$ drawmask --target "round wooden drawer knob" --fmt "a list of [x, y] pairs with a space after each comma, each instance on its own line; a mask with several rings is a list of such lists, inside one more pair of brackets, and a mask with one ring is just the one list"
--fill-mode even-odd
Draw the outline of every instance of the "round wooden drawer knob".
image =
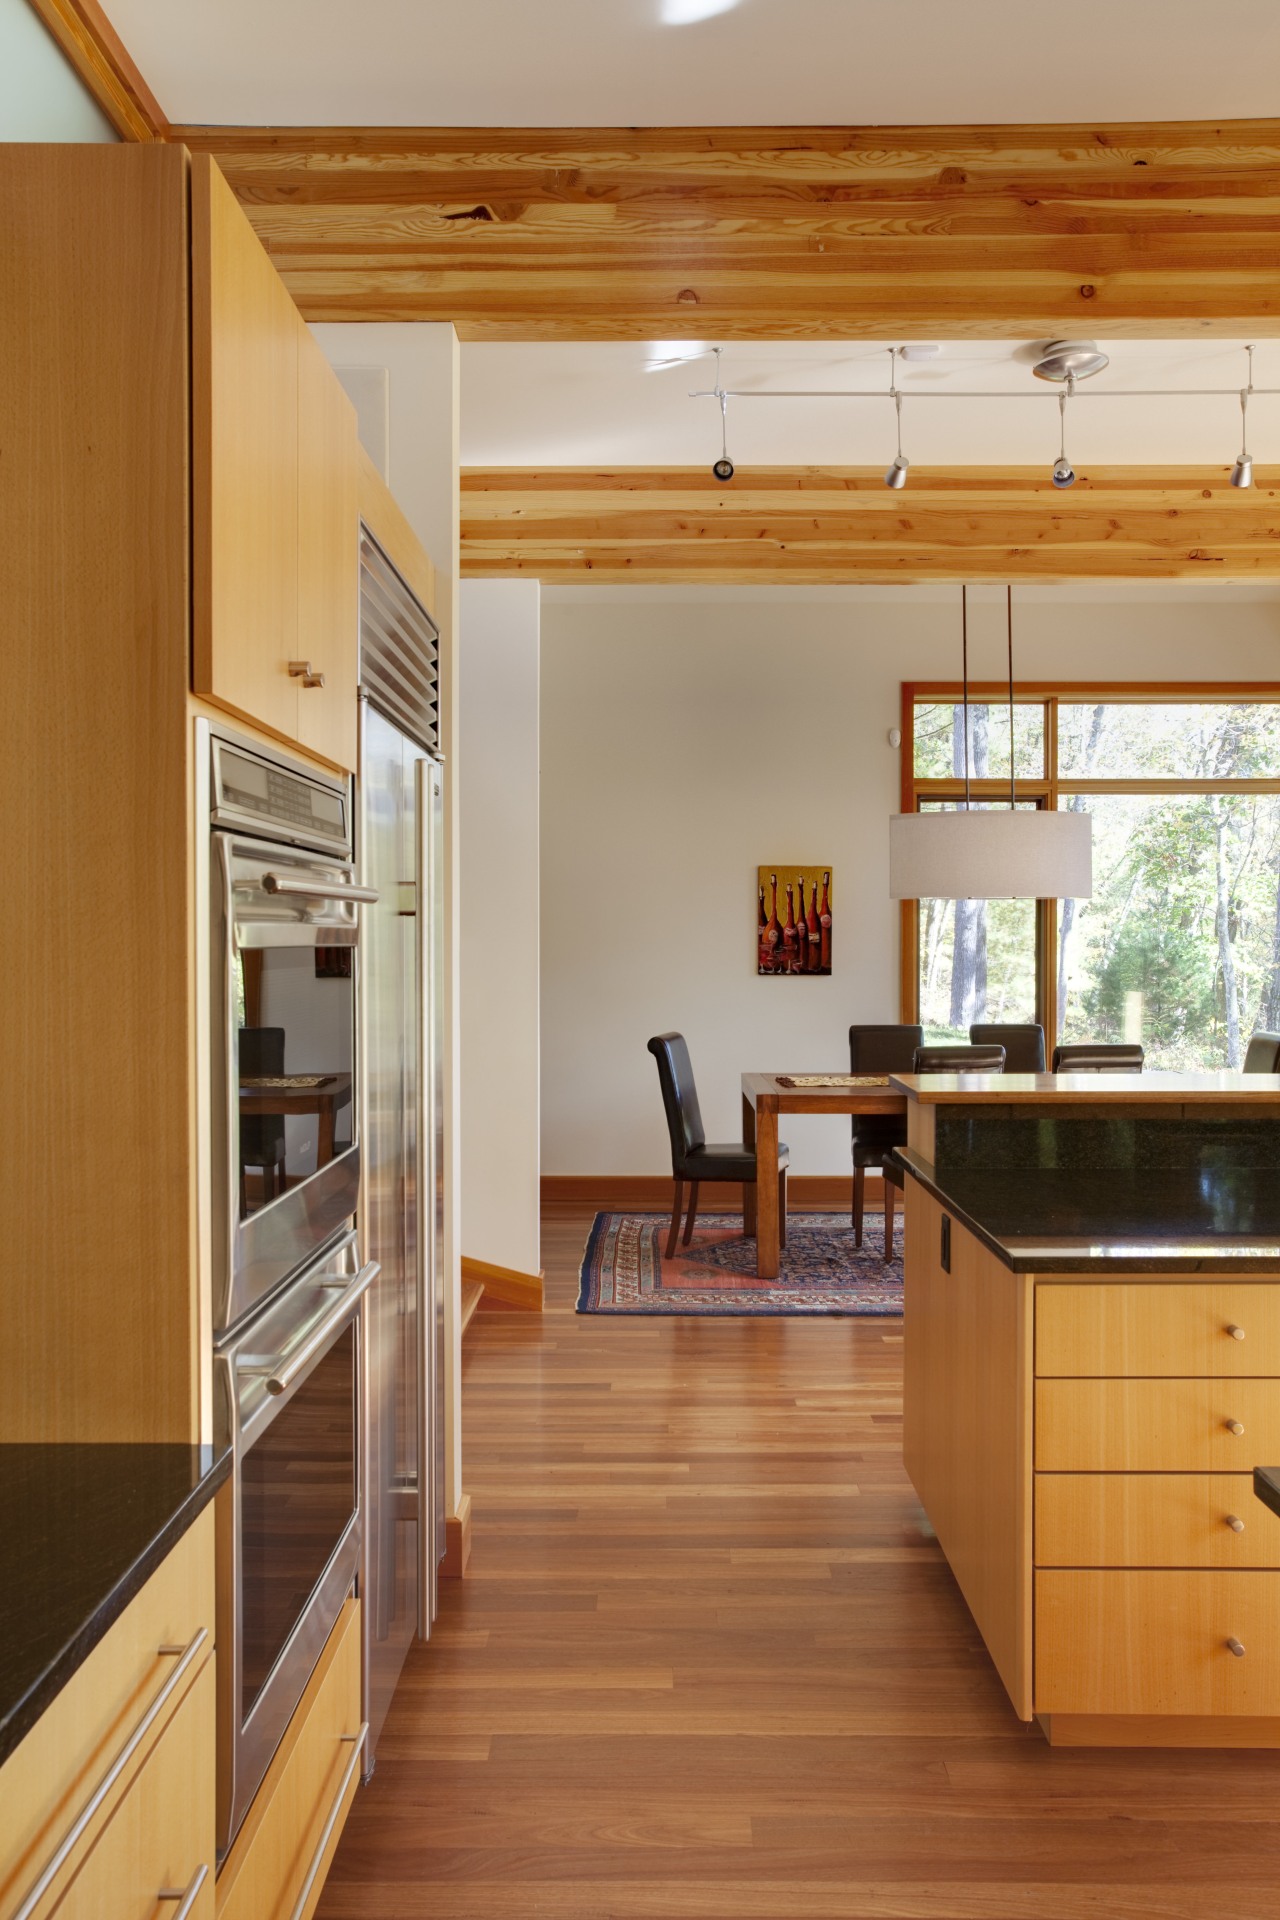
[[1239, 1421], [1232, 1419], [1225, 1422], [1226, 1429], [1238, 1437], [1244, 1435], [1244, 1427]]
[[1234, 1657], [1241, 1658], [1245, 1655], [1245, 1646], [1234, 1636], [1229, 1636], [1225, 1644]]
[[1226, 1518], [1225, 1523], [1232, 1531], [1238, 1534], [1245, 1530], [1245, 1524], [1241, 1518], [1234, 1514], [1229, 1514]]
[[1226, 1330], [1230, 1337], [1237, 1341], [1243, 1341], [1246, 1337], [1244, 1328], [1234, 1324], [1229, 1324]]

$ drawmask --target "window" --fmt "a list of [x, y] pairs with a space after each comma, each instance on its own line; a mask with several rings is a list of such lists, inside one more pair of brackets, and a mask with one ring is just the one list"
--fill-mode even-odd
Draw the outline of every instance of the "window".
[[[930, 1039], [963, 1038], [973, 1021], [1041, 1021], [1047, 1042], [1137, 1040], [1153, 1066], [1195, 1071], [1240, 1065], [1251, 1032], [1280, 1027], [1280, 689], [1043, 688], [1015, 688], [1014, 719], [1017, 804], [1089, 811], [1093, 819], [1094, 893], [1089, 901], [904, 902], [903, 1018], [921, 1020]], [[904, 686], [905, 808], [962, 805], [965, 765], [963, 716], [955, 687]], [[1009, 707], [989, 702], [995, 688], [979, 686], [970, 698], [968, 772], [974, 805], [1008, 805]]]

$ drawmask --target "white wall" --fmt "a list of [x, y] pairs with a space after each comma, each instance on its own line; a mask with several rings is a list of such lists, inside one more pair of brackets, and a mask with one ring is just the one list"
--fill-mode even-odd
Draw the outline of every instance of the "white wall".
[[467, 1256], [529, 1274], [540, 1270], [539, 1152], [539, 587], [533, 580], [464, 582], [460, 595], [461, 937], [462, 1205]]
[[0, 0], [0, 141], [113, 142], [118, 138], [113, 128], [28, 0]]
[[461, 1492], [460, 1299], [461, 1213], [459, 1035], [459, 912], [458, 683], [457, 664], [459, 549], [459, 358], [457, 336], [449, 323], [355, 323], [317, 325], [311, 330], [334, 368], [385, 368], [388, 374], [385, 447], [387, 484], [437, 569], [438, 598], [433, 612], [441, 631], [441, 682], [440, 745], [446, 761], [444, 823], [445, 857], [445, 1262], [450, 1279], [446, 1295], [446, 1508], [455, 1513]]
[[[898, 1019], [898, 907], [888, 898], [886, 818], [899, 807], [899, 753], [888, 744], [903, 680], [959, 679], [958, 590], [936, 588], [715, 591], [599, 588], [548, 590], [542, 606], [542, 1163], [544, 1173], [669, 1173], [669, 1156], [649, 1035], [674, 1027], [688, 1037], [709, 1138], [740, 1138], [740, 1075], [745, 1069], [846, 1070], [849, 1023]], [[1191, 585], [1156, 589], [1015, 589], [1015, 670], [1020, 679], [1280, 680], [1280, 595]], [[756, 868], [772, 862], [833, 865], [833, 972], [830, 978], [760, 978], [755, 974]], [[795, 1173], [848, 1173], [847, 1122], [788, 1117], [784, 1127]], [[971, 675], [996, 680], [1004, 675], [1003, 588], [971, 591]]]

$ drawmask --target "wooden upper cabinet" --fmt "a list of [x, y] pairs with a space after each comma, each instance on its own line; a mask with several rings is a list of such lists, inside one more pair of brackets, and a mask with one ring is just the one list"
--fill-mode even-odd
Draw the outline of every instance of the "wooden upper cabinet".
[[[355, 760], [358, 590], [355, 414], [218, 168], [207, 156], [192, 156], [193, 690], [240, 717], [347, 769]], [[325, 683], [308, 685], [300, 666], [308, 662]]]
[[354, 768], [357, 738], [358, 622], [358, 525], [355, 410], [321, 350], [299, 320], [298, 361], [298, 523], [297, 557], [298, 653], [324, 681], [323, 686], [299, 682], [298, 739], [305, 748], [343, 767]]

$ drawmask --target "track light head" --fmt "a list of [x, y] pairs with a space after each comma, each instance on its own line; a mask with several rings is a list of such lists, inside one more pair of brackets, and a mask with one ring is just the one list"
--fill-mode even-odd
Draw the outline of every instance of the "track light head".
[[884, 483], [888, 488], [899, 490], [905, 487], [907, 480], [910, 463], [906, 456], [899, 453], [884, 474]]
[[1253, 464], [1251, 455], [1243, 451], [1233, 465], [1229, 478], [1231, 486], [1235, 488], [1251, 488], [1253, 479]]
[[1239, 393], [1242, 418], [1242, 445], [1229, 477], [1231, 486], [1240, 489], [1251, 488], [1253, 463], [1247, 447], [1247, 411], [1250, 396], [1253, 390], [1253, 345], [1245, 348], [1248, 358], [1248, 384]]
[[725, 482], [732, 480], [735, 472], [734, 464], [726, 455], [716, 460], [712, 469], [713, 475], [718, 481]]
[[1061, 457], [1055, 462], [1052, 472], [1052, 484], [1059, 489], [1067, 489], [1075, 483], [1076, 475], [1073, 468], [1065, 457]]

